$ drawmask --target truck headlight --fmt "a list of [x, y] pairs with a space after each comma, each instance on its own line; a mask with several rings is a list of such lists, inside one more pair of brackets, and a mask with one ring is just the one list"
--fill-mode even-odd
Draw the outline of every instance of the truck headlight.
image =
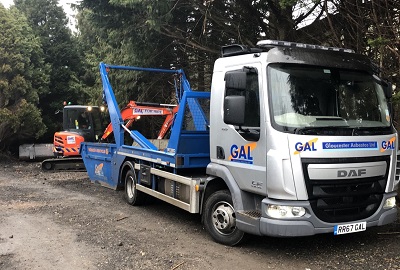
[[394, 207], [395, 207], [396, 203], [396, 201], [395, 197], [391, 197], [387, 199], [386, 200], [383, 207], [385, 209], [390, 209]]
[[266, 214], [271, 217], [274, 218], [295, 218], [304, 216], [306, 212], [304, 207], [294, 206], [271, 205], [270, 205], [268, 205], [266, 209]]

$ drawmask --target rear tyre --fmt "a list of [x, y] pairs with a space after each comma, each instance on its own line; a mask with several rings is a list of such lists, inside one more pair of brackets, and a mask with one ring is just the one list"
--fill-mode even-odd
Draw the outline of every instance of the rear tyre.
[[140, 205], [144, 204], [146, 198], [146, 194], [136, 189], [137, 179], [136, 174], [133, 170], [129, 170], [126, 175], [125, 178], [125, 198], [129, 205]]
[[216, 242], [229, 246], [233, 246], [238, 244], [242, 240], [244, 236], [244, 232], [240, 231], [236, 226], [236, 218], [235, 211], [233, 206], [231, 194], [228, 190], [220, 190], [210, 195], [205, 204], [203, 220], [205, 228], [207, 231]]

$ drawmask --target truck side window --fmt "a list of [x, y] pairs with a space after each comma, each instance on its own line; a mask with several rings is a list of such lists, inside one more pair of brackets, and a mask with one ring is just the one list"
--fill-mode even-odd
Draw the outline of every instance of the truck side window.
[[260, 118], [260, 104], [259, 91], [258, 74], [256, 68], [243, 67], [247, 74], [246, 79], [246, 90], [231, 89], [227, 88], [225, 92], [225, 96], [245, 96], [245, 119], [244, 126], [240, 127], [239, 132], [246, 140], [250, 140], [254, 141], [258, 140], [259, 136]]

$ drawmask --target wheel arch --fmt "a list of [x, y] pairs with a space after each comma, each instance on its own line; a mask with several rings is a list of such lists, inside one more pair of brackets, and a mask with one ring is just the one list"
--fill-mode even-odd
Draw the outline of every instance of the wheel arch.
[[132, 160], [125, 160], [120, 169], [119, 178], [120, 179], [121, 179], [124, 186], [125, 188], [125, 177], [128, 171], [130, 170], [134, 170], [134, 161]]
[[204, 186], [204, 191], [202, 195], [200, 211], [200, 215], [201, 214], [203, 213], [203, 209], [206, 201], [210, 195], [219, 190], [221, 190], [225, 189], [229, 190], [228, 186], [227, 186], [225, 181], [222, 178], [218, 177], [209, 177], [206, 182]]
[[228, 169], [228, 168], [220, 164], [210, 163], [207, 167], [207, 174], [216, 177], [210, 177], [205, 184], [204, 188], [205, 192], [203, 194], [202, 203], [200, 211], [202, 215], [205, 202], [212, 193], [222, 189], [228, 189], [231, 194], [234, 208], [235, 208], [235, 211], [242, 210], [244, 209], [243, 202], [243, 193], [237, 184], [234, 178]]

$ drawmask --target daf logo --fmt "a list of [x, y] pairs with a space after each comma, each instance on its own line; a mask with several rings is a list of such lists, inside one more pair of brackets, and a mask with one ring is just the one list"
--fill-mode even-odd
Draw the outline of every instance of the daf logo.
[[337, 173], [337, 177], [342, 177], [340, 178], [349, 177], [359, 177], [363, 175], [366, 175], [366, 169], [360, 169], [356, 170], [352, 169], [350, 170], [338, 170]]

